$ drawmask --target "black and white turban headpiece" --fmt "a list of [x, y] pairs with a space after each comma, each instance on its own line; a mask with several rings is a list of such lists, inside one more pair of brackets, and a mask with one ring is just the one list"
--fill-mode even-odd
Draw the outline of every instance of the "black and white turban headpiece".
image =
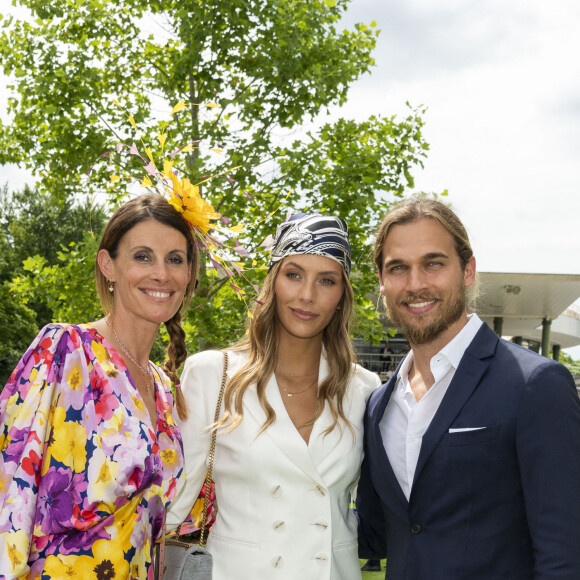
[[338, 262], [349, 277], [351, 266], [350, 247], [347, 224], [340, 218], [315, 214], [295, 214], [285, 222], [278, 226], [274, 240], [269, 268], [282, 259], [289, 255], [306, 254], [328, 257]]

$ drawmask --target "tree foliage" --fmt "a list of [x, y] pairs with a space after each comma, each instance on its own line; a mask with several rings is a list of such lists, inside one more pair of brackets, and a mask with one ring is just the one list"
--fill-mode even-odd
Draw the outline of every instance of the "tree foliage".
[[[357, 333], [369, 337], [377, 334], [377, 317], [365, 298], [377, 284], [368, 259], [368, 237], [391, 200], [413, 186], [412, 170], [422, 162], [428, 148], [422, 137], [422, 109], [410, 110], [406, 119], [377, 116], [361, 122], [344, 119], [313, 124], [328, 108], [345, 102], [350, 84], [373, 67], [372, 53], [378, 32], [374, 24], [358, 24], [351, 30], [342, 29], [340, 22], [349, 0], [74, 0], [19, 0], [33, 15], [26, 21], [6, 18], [0, 40], [0, 63], [10, 79], [9, 121], [0, 128], [0, 162], [24, 163], [40, 177], [40, 185], [54, 197], [65, 200], [80, 192], [104, 192], [116, 200], [128, 190], [110, 181], [115, 169], [106, 163], [87, 180], [82, 177], [99, 155], [120, 141], [150, 144], [166, 134], [165, 150], [170, 151], [189, 142], [202, 142], [176, 164], [192, 181], [237, 166], [232, 182], [217, 178], [204, 184], [203, 196], [234, 223], [246, 223], [245, 245], [253, 252], [288, 212], [307, 210], [338, 214], [349, 223], [356, 267], [353, 279], [359, 310]], [[222, 345], [238, 337], [244, 323], [246, 306], [233, 291], [204, 269], [187, 322], [194, 350], [215, 344]], [[71, 287], [72, 268], [82, 263], [81, 253], [91, 251], [89, 240], [61, 250], [60, 264], [29, 262], [30, 274], [13, 287], [26, 296], [42, 294], [52, 311], [71, 316], [84, 314], [70, 306], [58, 307], [82, 287]], [[134, 132], [113, 97], [130, 113], [140, 131]], [[164, 112], [182, 100], [186, 109], [172, 117]], [[259, 285], [265, 270], [247, 271], [251, 282]], [[137, 177], [144, 175], [142, 167], [136, 167]], [[280, 208], [276, 218], [267, 217]], [[69, 284], [64, 293], [62, 279]], [[219, 295], [213, 290], [225, 286]]]
[[35, 312], [23, 304], [11, 294], [7, 283], [3, 281], [0, 285], [0, 392], [24, 352], [37, 332], [36, 317]]
[[580, 375], [580, 360], [576, 360], [569, 354], [561, 350], [560, 354], [559, 361], [567, 367], [573, 375]]
[[[187, 101], [190, 115], [170, 137], [179, 144], [202, 137], [214, 144], [226, 140], [235, 157], [242, 160], [246, 169], [239, 177], [247, 185], [260, 179], [254, 169], [273, 155], [273, 131], [279, 128], [294, 128], [331, 104], [344, 102], [349, 84], [369, 69], [373, 62], [370, 56], [377, 34], [375, 30], [360, 24], [355, 31], [337, 31], [337, 24], [347, 0], [208, 0], [134, 0], [62, 2], [58, 0], [21, 0], [19, 4], [29, 9], [34, 17], [28, 21], [7, 20], [0, 42], [0, 53], [5, 74], [12, 76], [14, 95], [8, 106], [14, 120], [3, 130], [3, 160], [20, 161], [42, 176], [42, 183], [52, 192], [78, 191], [80, 166], [87, 168], [111, 141], [112, 129], [122, 126], [122, 114], [110, 104], [114, 96], [131, 110], [139, 126], [155, 126], [152, 102], [157, 96], [171, 103]], [[207, 116], [197, 104], [215, 102], [220, 106], [217, 114]], [[195, 154], [189, 158], [190, 173], [200, 168]]]
[[10, 285], [12, 291], [17, 293], [24, 304], [33, 304], [40, 301], [47, 306], [52, 320], [75, 323], [99, 319], [101, 315], [101, 308], [96, 294], [93, 273], [95, 257], [99, 241], [90, 233], [86, 233], [81, 243], [71, 242], [68, 247], [63, 246], [57, 255], [57, 261], [51, 264], [44, 256], [36, 255], [26, 259], [23, 264], [24, 273], [14, 278]]
[[85, 203], [74, 203], [69, 199], [60, 203], [50, 196], [40, 194], [30, 187], [11, 193], [6, 185], [0, 189], [0, 386], [4, 384], [24, 351], [42, 326], [55, 319], [76, 322], [86, 319], [87, 314], [100, 312], [96, 302], [92, 275], [96, 238], [102, 231], [105, 219], [103, 210]]
[[22, 268], [23, 262], [28, 258], [36, 255], [41, 256], [50, 264], [56, 263], [62, 246], [67, 246], [72, 242], [81, 242], [85, 232], [91, 232], [98, 238], [103, 229], [106, 216], [102, 208], [95, 206], [88, 201], [78, 202], [73, 198], [58, 200], [51, 196], [42, 194], [32, 187], [26, 186], [20, 191], [10, 192], [5, 184], [0, 190], [0, 280], [11, 280]]

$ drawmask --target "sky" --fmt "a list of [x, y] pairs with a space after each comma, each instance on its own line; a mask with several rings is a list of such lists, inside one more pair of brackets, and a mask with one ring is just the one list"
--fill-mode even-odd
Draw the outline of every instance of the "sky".
[[[479, 271], [580, 274], [580, 33], [580, 3], [575, 0], [385, 0], [352, 0], [344, 24], [375, 21], [381, 32], [374, 55], [376, 66], [352, 86], [346, 106], [331, 111], [331, 115], [363, 120], [371, 114], [407, 116], [406, 103], [426, 106], [424, 137], [431, 147], [423, 168], [415, 171], [415, 191], [438, 192], [449, 190], [448, 199], [469, 230]], [[26, 174], [12, 167], [0, 168], [0, 182], [8, 181], [11, 187], [20, 187], [27, 179]]]
[[346, 107], [332, 113], [361, 120], [372, 114], [407, 115], [406, 100], [413, 106], [426, 105], [424, 136], [430, 147], [424, 169], [415, 171], [415, 191], [438, 192], [448, 189], [448, 199], [469, 230], [480, 271], [580, 274], [580, 4], [575, 0], [394, 0], [352, 0], [345, 22], [376, 22], [381, 32], [374, 55], [376, 67], [352, 87]]

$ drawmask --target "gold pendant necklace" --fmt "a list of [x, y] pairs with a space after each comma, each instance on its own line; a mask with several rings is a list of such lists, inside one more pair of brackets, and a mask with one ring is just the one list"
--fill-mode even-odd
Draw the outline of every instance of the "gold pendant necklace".
[[316, 377], [316, 378], [312, 384], [311, 384], [305, 389], [301, 391], [295, 392], [293, 393], [289, 391], [277, 380], [277, 382], [280, 388], [285, 392], [287, 397], [293, 397], [291, 396], [302, 394], [310, 390], [318, 381], [318, 377]]

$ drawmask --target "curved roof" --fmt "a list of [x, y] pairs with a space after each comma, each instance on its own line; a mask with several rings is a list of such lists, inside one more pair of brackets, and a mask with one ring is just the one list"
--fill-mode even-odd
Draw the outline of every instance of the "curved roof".
[[580, 314], [569, 307], [580, 298], [580, 275], [480, 272], [480, 295], [476, 303], [476, 311], [493, 329], [493, 319], [500, 316], [503, 320], [502, 332], [503, 336], [520, 336], [541, 342], [543, 318], [547, 318], [553, 321], [551, 329], [551, 344], [558, 344], [565, 348], [580, 344]]

